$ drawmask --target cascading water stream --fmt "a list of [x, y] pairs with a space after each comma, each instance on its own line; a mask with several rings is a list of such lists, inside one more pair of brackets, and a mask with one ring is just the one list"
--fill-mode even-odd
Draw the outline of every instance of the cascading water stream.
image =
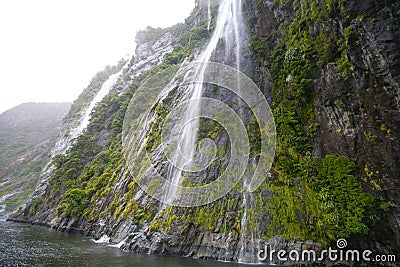
[[254, 222], [255, 218], [253, 212], [248, 212], [255, 209], [252, 209], [252, 203], [254, 202], [253, 195], [246, 190], [249, 186], [250, 182], [246, 176], [243, 180], [243, 190], [242, 194], [243, 200], [242, 205], [243, 213], [241, 221], [240, 240], [239, 245], [240, 243], [240, 248], [238, 258], [238, 262], [243, 263], [257, 263], [255, 247], [255, 228], [254, 230], [255, 224], [252, 226], [250, 222]]
[[109, 93], [111, 89], [116, 83], [122, 74], [124, 70], [128, 65], [130, 61], [126, 61], [128, 62], [121, 68], [121, 70], [116, 73], [113, 74], [103, 83], [101, 88], [95, 96], [90, 103], [89, 107], [85, 110], [84, 115], [78, 127], [73, 130], [71, 134], [71, 139], [76, 137], [84, 131], [87, 127], [90, 121], [91, 115], [92, 112], [97, 103], [98, 103]]
[[[225, 36], [225, 43], [233, 42], [230, 37], [234, 34], [236, 43], [236, 51], [234, 52], [236, 57], [236, 67], [238, 67], [240, 60], [240, 33], [238, 19], [238, 11], [240, 10], [241, 0], [223, 0], [220, 5], [216, 27], [208, 44], [205, 49], [200, 55], [197, 61], [201, 63], [195, 70], [195, 76], [197, 81], [204, 81], [204, 76], [208, 63], [216, 49], [220, 40]], [[180, 139], [182, 140], [173, 159], [177, 166], [185, 166], [186, 170], [191, 168], [195, 152], [195, 148], [197, 140], [197, 130], [199, 125], [198, 116], [200, 113], [200, 105], [199, 101], [190, 101], [182, 122], [188, 122], [181, 133]], [[171, 166], [167, 174], [170, 182], [175, 185], [179, 185], [182, 175], [182, 169]], [[203, 83], [191, 83], [188, 89], [191, 93], [190, 100], [200, 99], [202, 93]], [[174, 200], [179, 194], [176, 187], [167, 187], [166, 194], [167, 203], [164, 203], [163, 208], [173, 204]]]
[[7, 194], [1, 197], [0, 198], [0, 221], [5, 221], [9, 212], [6, 212], [6, 206], [4, 202], [6, 200], [11, 197], [12, 197], [18, 193], [13, 193]]

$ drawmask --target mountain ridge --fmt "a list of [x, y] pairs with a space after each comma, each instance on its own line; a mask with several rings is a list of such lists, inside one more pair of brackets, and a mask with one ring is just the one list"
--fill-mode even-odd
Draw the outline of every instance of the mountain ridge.
[[36, 185], [40, 171], [47, 159], [48, 154], [54, 143], [62, 124], [62, 119], [69, 109], [71, 103], [37, 103], [31, 102], [21, 104], [0, 114], [0, 179], [2, 186], [0, 193], [0, 197], [5, 206], [2, 212], [10, 212], [26, 201], [27, 197]]

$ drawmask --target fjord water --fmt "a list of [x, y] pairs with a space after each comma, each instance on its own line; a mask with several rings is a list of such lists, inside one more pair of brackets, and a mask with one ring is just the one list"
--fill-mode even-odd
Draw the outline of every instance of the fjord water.
[[195, 260], [184, 258], [153, 255], [145, 255], [134, 253], [128, 253], [116, 248], [110, 247], [105, 244], [97, 244], [88, 238], [78, 234], [69, 234], [39, 226], [9, 222], [0, 221], [0, 266], [119, 266], [156, 267], [160, 266], [167, 267], [184, 267], [188, 266], [199, 267], [240, 267], [241, 265], [233, 263], [227, 263], [211, 261]]

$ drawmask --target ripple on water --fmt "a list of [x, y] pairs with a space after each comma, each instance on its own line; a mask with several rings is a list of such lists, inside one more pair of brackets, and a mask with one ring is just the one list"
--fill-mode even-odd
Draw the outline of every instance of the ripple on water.
[[240, 267], [240, 264], [211, 261], [193, 260], [185, 258], [160, 256], [154, 255], [144, 255], [133, 253], [128, 253], [114, 247], [110, 247], [109, 244], [97, 244], [82, 235], [64, 233], [43, 227], [17, 223], [7, 222], [0, 222], [0, 265], [3, 266], [106, 266], [124, 266], [147, 267], [185, 267], [189, 266], [198, 267]]

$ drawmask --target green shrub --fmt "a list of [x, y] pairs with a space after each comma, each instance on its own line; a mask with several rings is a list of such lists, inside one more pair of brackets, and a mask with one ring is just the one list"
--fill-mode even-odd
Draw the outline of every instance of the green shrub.
[[322, 212], [319, 226], [324, 228], [327, 235], [338, 238], [343, 237], [348, 237], [353, 234], [365, 234], [369, 231], [367, 224], [369, 219], [373, 214], [375, 200], [373, 196], [363, 191], [360, 183], [354, 176], [355, 164], [346, 157], [336, 157], [332, 155], [327, 155], [320, 164], [318, 170], [318, 176], [313, 178], [312, 185], [317, 194]]

